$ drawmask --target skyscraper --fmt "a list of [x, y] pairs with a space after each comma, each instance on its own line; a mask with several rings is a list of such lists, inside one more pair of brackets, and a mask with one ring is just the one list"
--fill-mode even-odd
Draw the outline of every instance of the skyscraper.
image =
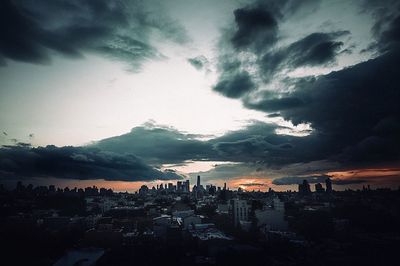
[[190, 192], [190, 185], [189, 180], [186, 180], [185, 183], [184, 188], [184, 192]]
[[327, 193], [331, 193], [332, 191], [332, 182], [330, 178], [329, 177], [325, 180], [326, 186], [326, 191]]
[[197, 188], [200, 188], [200, 175], [198, 175], [197, 178]]
[[317, 183], [316, 185], [315, 183], [315, 192], [320, 193], [325, 192], [325, 191], [321, 183]]
[[303, 180], [303, 183], [301, 184], [299, 184], [299, 194], [306, 195], [311, 193], [310, 185], [309, 184], [307, 180]]

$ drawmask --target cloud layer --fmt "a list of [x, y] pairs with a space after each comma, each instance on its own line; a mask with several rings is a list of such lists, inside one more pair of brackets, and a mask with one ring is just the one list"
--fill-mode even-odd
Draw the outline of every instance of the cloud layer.
[[215, 143], [215, 147], [221, 155], [232, 160], [236, 157], [243, 161], [257, 160], [272, 165], [281, 165], [326, 160], [340, 163], [343, 167], [356, 166], [386, 162], [398, 162], [400, 158], [399, 126], [400, 122], [399, 94], [400, 74], [397, 66], [400, 59], [400, 12], [398, 8], [390, 8], [394, 2], [384, 1], [377, 6], [364, 2], [359, 2], [359, 8], [371, 13], [376, 21], [371, 30], [376, 39], [369, 47], [375, 51], [375, 57], [331, 73], [320, 75], [309, 74], [301, 77], [294, 77], [286, 74], [307, 67], [323, 67], [335, 64], [339, 55], [351, 53], [354, 47], [348, 41], [352, 34], [348, 29], [307, 33], [297, 40], [285, 44], [280, 27], [285, 21], [291, 20], [296, 13], [304, 15], [303, 3], [296, 1], [270, 1], [266, 4], [261, 1], [256, 2], [238, 9], [234, 13], [234, 23], [231, 30], [222, 34], [220, 45], [219, 70], [220, 77], [213, 89], [224, 96], [241, 100], [245, 107], [264, 112], [275, 117], [279, 116], [295, 124], [308, 123], [313, 129], [312, 133], [305, 137], [280, 136], [275, 133], [267, 130], [260, 134], [253, 134], [249, 129], [239, 138], [232, 141]]
[[55, 178], [78, 179], [82, 180], [87, 179], [101, 179], [115, 181], [146, 181], [159, 180], [180, 179], [183, 177], [170, 170], [164, 171], [158, 170], [148, 165], [136, 156], [129, 154], [118, 154], [99, 150], [92, 148], [66, 146], [62, 147], [50, 146], [33, 148], [28, 145], [17, 145], [15, 146], [8, 146], [0, 148], [0, 172], [2, 176], [17, 178], [48, 177]]
[[144, 59], [161, 58], [162, 54], [156, 49], [151, 40], [153, 34], [160, 35], [163, 39], [179, 43], [185, 42], [188, 38], [184, 29], [178, 23], [164, 15], [161, 6], [155, 9], [150, 3], [151, 1], [141, 2], [143, 1], [95, 0], [87, 1], [79, 0], [65, 1], [61, 0], [27, 1], [22, 0], [18, 1], [5, 0], [0, 2], [0, 63], [8, 59], [38, 64], [49, 64], [52, 54], [56, 53], [73, 58], [82, 57], [86, 53], [96, 53], [111, 59], [126, 62], [132, 70], [136, 70]]

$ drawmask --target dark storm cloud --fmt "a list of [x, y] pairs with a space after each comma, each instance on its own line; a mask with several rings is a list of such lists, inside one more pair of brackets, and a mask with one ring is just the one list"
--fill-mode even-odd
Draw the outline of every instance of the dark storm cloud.
[[[342, 146], [344, 156], [340, 159], [353, 161], [356, 160], [363, 161], [368, 160], [375, 161], [393, 159], [398, 159], [400, 143], [398, 137], [399, 131], [398, 124], [400, 120], [400, 108], [398, 104], [400, 97], [399, 85], [400, 81], [400, 72], [396, 66], [400, 58], [400, 54], [397, 50], [380, 57], [344, 70], [332, 73], [320, 78], [308, 86], [298, 89], [293, 96], [301, 99], [305, 102], [304, 106], [295, 110], [283, 110], [281, 114], [295, 123], [310, 122], [314, 128], [323, 134], [334, 137], [338, 145]], [[361, 159], [360, 154], [364, 154]], [[357, 154], [356, 150], [361, 151]]]
[[318, 7], [320, 1], [316, 0], [297, 1], [293, 0], [273, 0], [269, 1], [257, 1], [234, 11], [235, 29], [230, 38], [230, 40], [234, 48], [238, 50], [249, 49], [258, 52], [264, 51], [271, 47], [278, 39], [279, 22], [295, 14], [300, 11], [304, 11], [303, 7], [307, 7], [309, 10], [313, 10]]
[[[320, 183], [324, 183], [327, 178], [332, 178], [328, 175], [318, 175], [316, 176], [294, 176], [277, 178], [272, 181], [272, 184], [277, 185], [295, 185], [300, 184], [304, 181], [302, 180], [307, 180], [308, 183], [313, 184]], [[338, 185], [342, 185], [359, 184], [367, 182], [366, 180], [356, 179], [332, 179], [332, 183]]]
[[[399, 105], [400, 97], [399, 85], [400, 81], [400, 69], [396, 67], [400, 59], [400, 53], [396, 50], [374, 59], [315, 79], [298, 81], [296, 89], [284, 98], [280, 99], [271, 99], [267, 98], [254, 103], [244, 103], [247, 107], [267, 112], [278, 111], [282, 117], [296, 124], [305, 122], [310, 123], [315, 132], [309, 136], [302, 138], [300, 142], [325, 147], [326, 151], [318, 150], [314, 157], [321, 159], [333, 159], [345, 163], [366, 162], [375, 162], [400, 159], [400, 143], [399, 136], [400, 109]], [[290, 101], [300, 104], [289, 104], [282, 99], [294, 99]], [[313, 146], [309, 147], [313, 150]]]
[[167, 163], [179, 163], [186, 160], [197, 160], [208, 159], [214, 155], [210, 145], [206, 142], [194, 139], [193, 136], [180, 132], [175, 129], [151, 125], [143, 125], [132, 129], [129, 133], [119, 136], [104, 139], [90, 146], [96, 147], [102, 150], [120, 153], [132, 153], [144, 159], [146, 162], [158, 164]]
[[[303, 137], [284, 136], [268, 131], [258, 134], [252, 134], [249, 128], [243, 132], [241, 137], [231, 141], [215, 140], [214, 147], [220, 156], [226, 159], [247, 162], [253, 160], [267, 164], [284, 165], [295, 163], [304, 163], [319, 160], [327, 160], [349, 166], [357, 166], [385, 162], [395, 162], [400, 160], [400, 141], [399, 137], [400, 111], [400, 73], [398, 65], [400, 58], [400, 26], [400, 9], [390, 10], [390, 5], [386, 5], [384, 10], [389, 10], [390, 16], [384, 16], [375, 12], [377, 21], [384, 23], [375, 30], [381, 53], [373, 59], [324, 75], [299, 78], [277, 77], [276, 74], [306, 66], [324, 66], [334, 63], [338, 55], [352, 48], [344, 43], [344, 39], [351, 37], [349, 31], [315, 32], [287, 45], [261, 51], [251, 45], [259, 46], [259, 41], [256, 37], [252, 43], [245, 44], [256, 59], [251, 65], [255, 71], [245, 79], [253, 84], [250, 95], [247, 91], [233, 95], [226, 93], [221, 94], [233, 98], [241, 98], [245, 107], [269, 113], [279, 114], [283, 118], [296, 124], [309, 123], [313, 129], [310, 135]], [[220, 78], [217, 84], [237, 84], [236, 75], [245, 68], [248, 63], [245, 55], [227, 54], [230, 39], [225, 35], [225, 46], [221, 48], [220, 65]], [[281, 5], [272, 6], [253, 5], [243, 10], [264, 9], [269, 10], [269, 14], [274, 16], [278, 30], [280, 21], [290, 18]], [[284, 90], [264, 90], [274, 78], [279, 78]], [[266, 48], [273, 42], [266, 41]], [[254, 78], [258, 75], [262, 80]], [[220, 86], [230, 88], [236, 86]], [[260, 23], [261, 27], [268, 25]], [[233, 48], [238, 49], [233, 42]]]
[[0, 172], [4, 176], [20, 178], [41, 177], [48, 177], [72, 179], [102, 179], [114, 181], [142, 181], [178, 179], [183, 177], [172, 171], [161, 171], [151, 167], [146, 164], [136, 156], [129, 154], [118, 154], [110, 152], [102, 151], [98, 149], [81, 147], [62, 147], [50, 146], [33, 148], [28, 145], [18, 145], [14, 146], [3, 146], [0, 150]]
[[145, 125], [133, 128], [130, 133], [102, 140], [88, 146], [93, 147], [106, 151], [114, 152], [119, 154], [130, 153], [137, 155], [149, 164], [179, 163], [189, 160], [201, 160], [224, 161], [252, 163], [274, 167], [282, 167], [287, 164], [308, 162], [327, 158], [341, 151], [341, 147], [335, 147], [333, 138], [324, 138], [319, 134], [315, 132], [306, 137], [301, 137], [276, 134], [275, 130], [284, 128], [276, 125], [259, 122], [255, 122], [242, 129], [229, 132], [221, 136], [205, 141], [201, 141], [188, 134], [173, 129], [155, 125]]
[[188, 160], [207, 160], [241, 162], [257, 162], [262, 164], [281, 165], [294, 162], [301, 162], [317, 158], [315, 150], [321, 147], [305, 150], [305, 147], [313, 142], [315, 138], [309, 139], [304, 139], [299, 137], [279, 135], [275, 133], [275, 129], [282, 128], [275, 125], [259, 122], [255, 122], [243, 129], [229, 132], [222, 136], [205, 141], [198, 140], [189, 135], [171, 128], [162, 127], [154, 125], [146, 125], [133, 128], [130, 133], [102, 140], [89, 146], [94, 147], [105, 151], [109, 151], [121, 154], [126, 153], [131, 153], [138, 156], [148, 163], [152, 164], [177, 163], [181, 163]]
[[336, 57], [340, 52], [343, 42], [335, 40], [351, 33], [347, 31], [342, 31], [338, 32], [325, 33], [319, 32], [310, 34], [284, 48], [266, 53], [259, 62], [261, 74], [268, 79], [279, 70], [283, 68], [290, 69], [294, 69], [298, 67], [324, 65], [335, 62]]
[[[335, 32], [318, 32], [310, 34], [303, 38], [285, 47], [277, 49], [273, 49], [259, 56], [257, 63], [258, 71], [265, 82], [271, 81], [276, 73], [283, 70], [293, 70], [300, 67], [311, 66], [324, 66], [335, 63], [338, 55], [349, 50], [351, 48], [341, 49], [344, 43], [338, 39], [343, 38], [351, 33], [347, 31], [337, 31]], [[223, 75], [226, 75], [233, 72], [226, 71], [224, 68]]]
[[78, 0], [66, 1], [61, 0], [19, 1], [3, 0], [0, 4], [0, 58], [4, 58], [31, 63], [46, 64], [51, 61], [51, 51], [59, 53], [69, 57], [80, 57], [87, 52], [94, 52], [105, 56], [109, 58], [126, 62], [133, 68], [137, 68], [142, 60], [163, 56], [152, 46], [149, 39], [151, 32], [158, 31], [166, 39], [178, 42], [184, 42], [187, 38], [185, 32], [176, 22], [157, 13], [153, 10], [149, 10], [145, 4], [139, 1], [120, 1], [116, 0], [108, 1], [103, 0], [91, 1]]
[[[207, 141], [201, 141], [196, 139], [189, 135], [171, 128], [162, 127], [154, 125], [146, 125], [133, 128], [130, 133], [102, 140], [91, 145], [102, 150], [120, 153], [132, 153], [138, 156], [147, 162], [152, 164], [175, 163], [181, 163], [187, 160], [208, 160], [242, 162], [248, 162], [264, 160], [268, 158], [272, 161], [275, 160], [280, 163], [279, 157], [288, 152], [292, 147], [288, 141], [292, 141], [291, 137], [275, 135], [274, 130], [279, 127], [274, 125], [256, 122], [243, 129], [230, 132], [220, 137], [211, 139]], [[285, 157], [283, 160], [291, 160]]]
[[[231, 29], [225, 31], [219, 44], [220, 53], [218, 67], [220, 77], [213, 89], [230, 98], [241, 98], [258, 87], [263, 87], [255, 85], [254, 77], [260, 77], [266, 82], [271, 81], [276, 73], [284, 69], [289, 70], [304, 66], [310, 66], [327, 65], [336, 62], [336, 56], [347, 49], [340, 51], [344, 43], [337, 39], [350, 33], [346, 31], [326, 32], [318, 32], [310, 34], [290, 44], [283, 47], [279, 45], [280, 36], [279, 25], [294, 16], [305, 12], [305, 7], [313, 11], [318, 5], [320, 1], [282, 1], [254, 1], [256, 2], [245, 6], [234, 11], [234, 24]], [[291, 105], [299, 103], [292, 99], [280, 99], [277, 100]], [[270, 104], [276, 104], [274, 99]]]
[[391, 21], [386, 30], [385, 30], [380, 34], [379, 39], [380, 37], [380, 41], [378, 44], [381, 50], [385, 51], [393, 49], [399, 48], [400, 44], [400, 14], [398, 13], [396, 17]]
[[215, 85], [213, 89], [223, 95], [230, 98], [239, 98], [246, 94], [255, 89], [255, 85], [251, 79], [250, 75], [247, 72], [243, 71], [243, 72], [237, 74], [221, 80]]
[[218, 152], [218, 158], [221, 160], [236, 162], [243, 162], [250, 163], [255, 162], [260, 165], [267, 165], [273, 167], [281, 167], [286, 164], [306, 162], [315, 160], [322, 156], [326, 156], [327, 151], [317, 144], [318, 138], [313, 134], [306, 138], [286, 135], [278, 135], [274, 130], [283, 128], [275, 125], [260, 122], [256, 122], [243, 129], [229, 132], [222, 136], [208, 141], [213, 145], [213, 149]]
[[369, 45], [366, 49], [363, 49], [363, 52], [367, 51], [380, 52], [384, 52], [392, 49], [396, 46], [399, 47], [400, 35], [400, 2], [396, 0], [389, 0], [373, 1], [365, 0], [360, 2], [361, 10], [363, 12], [371, 14], [374, 20], [374, 23], [371, 30], [376, 40]]
[[343, 44], [343, 42], [335, 41], [336, 38], [349, 34], [351, 32], [345, 31], [341, 32], [323, 33], [313, 33], [298, 41], [290, 45], [287, 50], [290, 55], [288, 56], [291, 64], [295, 67], [309, 65], [321, 65], [325, 64], [334, 60], [338, 50]]
[[250, 47], [254, 49], [259, 50], [263, 48], [267, 45], [273, 44], [276, 40], [277, 36], [277, 28], [278, 24], [276, 20], [269, 10], [257, 7], [250, 8], [250, 7], [234, 10], [234, 15], [237, 29], [233, 36], [231, 40], [233, 45], [237, 49], [241, 49], [245, 48]]
[[299, 98], [291, 96], [290, 94], [284, 95], [274, 95], [270, 93], [260, 93], [263, 97], [257, 101], [252, 101], [247, 98], [243, 99], [244, 106], [251, 109], [262, 110], [268, 112], [272, 112], [284, 110], [289, 109], [293, 109], [304, 105], [303, 100]]

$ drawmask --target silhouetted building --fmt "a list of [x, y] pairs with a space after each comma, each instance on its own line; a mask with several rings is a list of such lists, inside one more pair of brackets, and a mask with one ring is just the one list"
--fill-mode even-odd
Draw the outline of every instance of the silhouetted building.
[[149, 192], [149, 188], [145, 185], [142, 185], [140, 189], [139, 190], [139, 194], [144, 195], [145, 195]]
[[333, 191], [332, 186], [332, 182], [330, 178], [329, 177], [325, 180], [326, 186], [326, 191], [327, 193], [331, 193]]
[[325, 192], [325, 191], [321, 183], [317, 183], [316, 185], [315, 183], [315, 190], [317, 193], [321, 193]]
[[303, 195], [307, 195], [311, 193], [310, 185], [309, 184], [307, 180], [303, 180], [302, 184], [299, 184], [299, 194]]
[[197, 187], [199, 188], [201, 184], [200, 181], [200, 175], [198, 175], [197, 178]]
[[184, 183], [184, 187], [183, 191], [186, 192], [190, 192], [190, 184], [189, 180], [186, 180]]
[[182, 181], [177, 181], [177, 191], [179, 192], [183, 191]]

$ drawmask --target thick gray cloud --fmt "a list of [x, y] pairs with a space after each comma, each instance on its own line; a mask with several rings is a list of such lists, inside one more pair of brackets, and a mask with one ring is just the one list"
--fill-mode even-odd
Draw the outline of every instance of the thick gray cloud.
[[[261, 166], [276, 167], [280, 168], [290, 164], [299, 163], [305, 163], [322, 160], [327, 160], [340, 163], [344, 167], [357, 166], [368, 163], [379, 163], [385, 161], [396, 161], [399, 157], [398, 140], [396, 140], [399, 128], [395, 118], [372, 121], [370, 125], [360, 128], [372, 114], [365, 114], [365, 118], [356, 114], [349, 114], [349, 124], [337, 114], [337, 118], [333, 117], [335, 123], [329, 122], [327, 115], [332, 116], [334, 114], [314, 112], [310, 111], [315, 117], [315, 129], [310, 135], [302, 137], [276, 134], [276, 130], [283, 128], [276, 125], [259, 122], [255, 122], [240, 130], [232, 131], [221, 136], [205, 141], [198, 140], [195, 136], [183, 133], [171, 128], [148, 125], [133, 128], [131, 132], [123, 135], [105, 139], [90, 145], [105, 151], [109, 151], [122, 154], [129, 153], [135, 154], [150, 164], [181, 163], [187, 160], [202, 160], [225, 161], [248, 163], [256, 163]], [[293, 112], [293, 109], [281, 110], [281, 115], [285, 117]], [[299, 115], [313, 106], [309, 104], [299, 110]], [[357, 125], [356, 116], [365, 122]], [[318, 104], [327, 105], [322, 99], [318, 99]], [[294, 116], [287, 118], [301, 123]], [[314, 122], [311, 116], [306, 121]], [[354, 133], [351, 128], [358, 128]], [[340, 125], [338, 121], [342, 121], [344, 125]], [[329, 94], [327, 99], [333, 98]], [[368, 104], [369, 108], [372, 108], [372, 104]]]
[[301, 98], [294, 97], [289, 93], [274, 93], [267, 91], [265, 91], [257, 94], [259, 96], [257, 101], [253, 101], [252, 99], [248, 98], [244, 98], [243, 101], [244, 106], [251, 109], [261, 110], [267, 112], [275, 112], [290, 109], [294, 109], [302, 106], [305, 104]]
[[[266, 84], [258, 84], [260, 78], [266, 83], [273, 81], [275, 75], [283, 70], [287, 71], [306, 66], [323, 66], [335, 63], [338, 55], [344, 51], [350, 51], [348, 47], [342, 50], [343, 42], [339, 39], [349, 34], [349, 31], [317, 32], [309, 34], [292, 43], [283, 45], [280, 41], [282, 37], [279, 28], [280, 23], [290, 20], [291, 16], [303, 14], [306, 6], [310, 11], [318, 7], [319, 1], [257, 1], [234, 11], [234, 25], [229, 29], [225, 31], [219, 43], [220, 52], [218, 66], [220, 76], [213, 89], [221, 94], [230, 98], [246, 98], [251, 92], [263, 87]], [[299, 103], [293, 99], [283, 99], [278, 95], [280, 101], [292, 106]], [[271, 106], [276, 102], [270, 102]]]
[[230, 40], [234, 48], [238, 50], [244, 50], [248, 49], [259, 53], [268, 50], [279, 39], [279, 22], [286, 19], [300, 11], [304, 11], [304, 7], [311, 11], [318, 7], [320, 0], [314, 0], [298, 1], [292, 0], [272, 0], [268, 1], [255, 1], [252, 3], [241, 8], [236, 9], [234, 12], [235, 25], [234, 30], [231, 34]]
[[343, 42], [336, 40], [351, 33], [347, 31], [339, 31], [337, 32], [329, 32], [331, 33], [318, 32], [310, 34], [286, 47], [277, 50], [271, 51], [263, 55], [258, 63], [262, 75], [265, 80], [268, 81], [272, 78], [275, 73], [283, 69], [294, 69], [305, 66], [314, 66], [330, 64], [335, 62], [337, 56], [340, 52], [340, 48], [343, 46]]
[[[0, 155], [1, 161], [1, 170], [3, 174], [12, 173], [16, 176], [51, 176], [63, 178], [89, 179], [98, 178], [103, 178], [111, 180], [135, 180], [173, 179], [180, 178], [175, 172], [162, 172], [149, 166], [170, 163], [183, 163], [187, 160], [230, 161], [234, 164], [220, 165], [206, 173], [196, 173], [208, 180], [213, 180], [222, 178], [228, 179], [242, 175], [257, 175], [258, 168], [260, 177], [274, 171], [275, 175], [294, 174], [322, 173], [328, 170], [348, 169], [362, 165], [366, 162], [378, 163], [387, 160], [375, 151], [362, 152], [362, 161], [355, 156], [343, 158], [344, 155], [353, 154], [346, 150], [347, 144], [346, 139], [338, 139], [334, 136], [315, 132], [305, 137], [300, 137], [276, 134], [275, 130], [281, 128], [275, 125], [259, 122], [255, 122], [243, 129], [229, 132], [222, 136], [205, 141], [198, 140], [192, 135], [183, 133], [171, 128], [149, 125], [133, 128], [130, 133], [103, 140], [85, 147], [65, 147], [59, 148], [52, 146], [41, 148], [32, 148], [27, 144], [3, 148]], [[375, 129], [386, 134], [392, 134], [394, 121], [388, 120], [380, 123]], [[363, 146], [368, 147], [372, 144], [367, 141]], [[382, 148], [378, 145], [374, 144], [378, 149]], [[319, 160], [323, 163], [314, 163]], [[328, 167], [323, 162], [328, 162]], [[383, 153], [388, 156], [387, 152]]]
[[255, 85], [252, 81], [250, 75], [246, 72], [245, 71], [232, 76], [230, 76], [226, 79], [223, 79], [218, 82], [213, 89], [218, 92], [227, 97], [232, 98], [239, 98], [246, 94], [255, 89]]
[[128, 63], [134, 71], [144, 59], [163, 57], [150, 42], [150, 36], [152, 32], [159, 32], [166, 39], [177, 42], [183, 42], [188, 39], [183, 28], [171, 19], [162, 14], [162, 10], [152, 9], [144, 2], [139, 1], [99, 0], [84, 1], [80, 0], [65, 1], [61, 0], [52, 0], [32, 1], [22, 0], [16, 1], [6, 0], [0, 2], [0, 62], [2, 58], [38, 64], [46, 64], [50, 62], [52, 51], [70, 57], [81, 57], [87, 52], [97, 53], [112, 59], [118, 60]]
[[183, 177], [172, 171], [160, 171], [146, 164], [139, 158], [131, 154], [119, 154], [86, 147], [62, 147], [50, 146], [33, 148], [28, 145], [14, 145], [0, 148], [0, 172], [3, 176], [19, 178], [46, 177], [56, 178], [77, 179], [83, 180], [102, 179], [114, 181], [142, 181], [178, 179]]
[[186, 160], [200, 160], [212, 158], [214, 153], [209, 143], [198, 140], [192, 135], [183, 133], [171, 128], [151, 125], [143, 125], [132, 129], [129, 133], [118, 136], [104, 139], [89, 146], [98, 148], [102, 150], [120, 153], [132, 153], [144, 159], [146, 162], [154, 164], [173, 163], [179, 163]]
[[369, 13], [372, 15], [375, 21], [373, 26], [371, 30], [375, 36], [376, 40], [372, 42], [367, 50], [377, 50], [383, 52], [395, 48], [398, 44], [400, 40], [400, 2], [396, 0], [387, 0], [375, 1], [363, 0], [360, 5], [362, 12]]
[[[265, 98], [257, 102], [250, 102], [245, 104], [246, 107], [268, 112], [278, 111], [282, 117], [296, 124], [305, 122], [310, 123], [314, 130], [312, 134], [296, 141], [296, 145], [307, 144], [302, 147], [314, 153], [311, 159], [326, 159], [337, 160], [343, 163], [364, 163], [388, 161], [395, 161], [400, 159], [400, 145], [399, 136], [400, 111], [398, 102], [400, 102], [399, 85], [400, 72], [396, 66], [400, 58], [400, 52], [393, 51], [379, 57], [343, 70], [339, 71], [314, 79], [299, 81], [295, 91], [283, 98]], [[325, 148], [315, 149], [315, 145]]]
[[[252, 45], [259, 46], [259, 39], [249, 40], [247, 52], [251, 52], [256, 59], [252, 65], [254, 71], [247, 77], [248, 83], [254, 84], [250, 93], [238, 93], [233, 97], [225, 93], [221, 93], [228, 97], [241, 99], [245, 107], [269, 113], [274, 113], [295, 124], [309, 123], [313, 129], [312, 133], [305, 137], [282, 136], [266, 131], [260, 134], [251, 134], [251, 130], [243, 133], [241, 138], [230, 141], [215, 141], [214, 147], [222, 157], [232, 160], [236, 157], [243, 161], [254, 160], [268, 164], [282, 165], [300, 162], [304, 163], [319, 160], [328, 160], [340, 163], [345, 166], [357, 166], [385, 162], [398, 162], [400, 158], [399, 124], [400, 120], [399, 94], [400, 74], [397, 66], [400, 59], [399, 9], [395, 8], [386, 17], [379, 12], [373, 12], [377, 21], [373, 28], [376, 36], [380, 53], [373, 59], [324, 75], [299, 78], [279, 77], [276, 74], [306, 66], [322, 66], [334, 63], [338, 55], [347, 49], [342, 39], [350, 36], [349, 31], [315, 32], [286, 45], [269, 49], [273, 42], [265, 40], [264, 50], [256, 49]], [[247, 61], [243, 59], [244, 55], [226, 54], [227, 47], [239, 48], [224, 33], [225, 47], [221, 47], [220, 68], [220, 78], [215, 89], [221, 82], [238, 91], [246, 91], [246, 87], [237, 81], [237, 73], [246, 68]], [[283, 12], [286, 8], [280, 4], [270, 5], [253, 5], [244, 9], [271, 15], [275, 17], [274, 29], [279, 29], [279, 22], [290, 18], [291, 12]], [[280, 90], [264, 89], [277, 78], [285, 88]], [[386, 1], [385, 10], [389, 10], [390, 6]], [[279, 31], [275, 34], [279, 40]], [[249, 22], [258, 23], [256, 19]], [[260, 27], [266, 27], [262, 22]], [[253, 78], [258, 75], [261, 79]]]
[[276, 40], [277, 36], [277, 28], [278, 24], [273, 14], [271, 14], [269, 10], [263, 8], [255, 7], [245, 7], [234, 11], [235, 20], [237, 29], [233, 36], [231, 40], [233, 45], [237, 49], [241, 49], [250, 47], [257, 50], [261, 50], [267, 45], [273, 44]]
[[153, 125], [145, 125], [133, 128], [130, 133], [110, 138], [104, 139], [88, 146], [104, 150], [122, 154], [127, 153], [135, 154], [150, 164], [181, 163], [187, 160], [207, 160], [241, 162], [251, 163], [255, 162], [263, 164], [277, 165], [281, 166], [287, 163], [300, 162], [312, 160], [322, 155], [315, 151], [318, 147], [304, 151], [304, 148], [312, 142], [314, 138], [307, 139], [293, 136], [277, 135], [274, 130], [281, 128], [275, 125], [259, 122], [255, 122], [243, 129], [229, 132], [222, 136], [205, 141], [199, 140], [194, 136], [180, 132], [172, 128]]

